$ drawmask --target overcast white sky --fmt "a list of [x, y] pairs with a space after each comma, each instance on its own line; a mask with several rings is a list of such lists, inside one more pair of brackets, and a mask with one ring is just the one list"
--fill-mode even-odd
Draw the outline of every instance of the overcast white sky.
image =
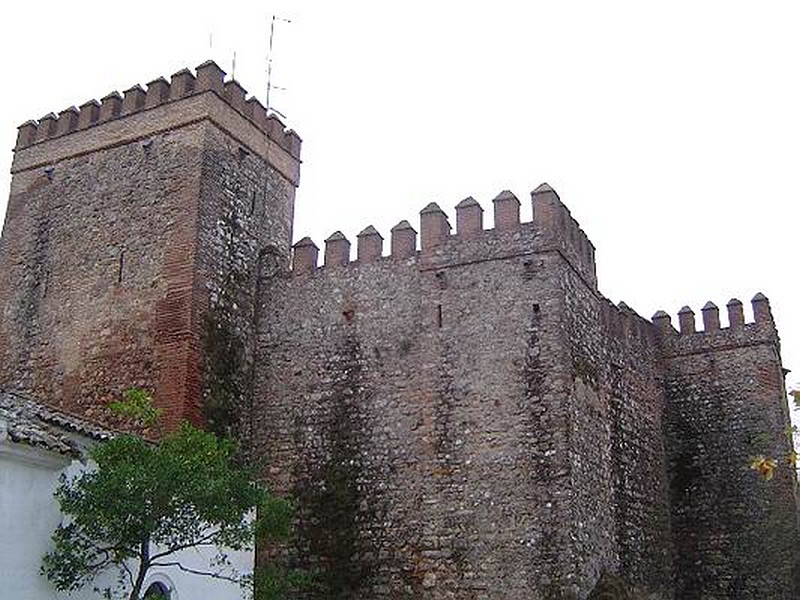
[[530, 219], [529, 191], [545, 180], [553, 185], [596, 246], [601, 291], [614, 301], [623, 300], [648, 318], [660, 307], [673, 315], [686, 303], [698, 313], [708, 299], [723, 307], [733, 295], [746, 302], [759, 290], [769, 295], [782, 337], [789, 382], [800, 386], [800, 322], [797, 250], [800, 239], [800, 145], [800, 4], [793, 2], [692, 1], [426, 2], [281, 1], [275, 2], [42, 2], [33, 0], [0, 4], [0, 47], [6, 80], [0, 100], [0, 212], [4, 212], [16, 126], [27, 120], [196, 65], [211, 56], [229, 73], [236, 50], [236, 78], [263, 101], [266, 86], [265, 65], [269, 14], [293, 19], [277, 28], [273, 82], [288, 89], [274, 93], [273, 102], [303, 138], [303, 169], [297, 198], [296, 239], [309, 233], [318, 243], [339, 228], [353, 241], [361, 228], [373, 223], [388, 241], [389, 228], [404, 217], [417, 224], [419, 209], [434, 199], [453, 217], [455, 203], [471, 194], [485, 206], [487, 223], [491, 225], [491, 197], [508, 187], [523, 200], [523, 219]]

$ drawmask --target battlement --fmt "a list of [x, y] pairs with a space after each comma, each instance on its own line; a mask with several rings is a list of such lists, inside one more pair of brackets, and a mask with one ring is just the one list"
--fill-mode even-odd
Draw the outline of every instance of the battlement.
[[93, 99], [86, 102], [78, 108], [72, 106], [57, 113], [50, 113], [37, 120], [28, 121], [19, 126], [15, 151], [23, 150], [50, 140], [99, 126], [112, 121], [118, 121], [139, 113], [206, 93], [214, 94], [251, 123], [262, 133], [296, 159], [300, 156], [301, 140], [295, 132], [286, 128], [278, 117], [268, 112], [255, 96], [247, 98], [247, 93], [236, 80], [224, 81], [226, 73], [213, 61], [206, 61], [197, 67], [194, 74], [188, 69], [183, 69], [172, 75], [169, 81], [161, 76], [147, 84], [146, 89], [137, 84], [121, 93], [113, 91], [98, 101]]
[[[533, 222], [523, 224], [520, 219], [520, 200], [511, 192], [505, 189], [493, 199], [494, 211], [494, 229], [484, 229], [484, 210], [480, 203], [472, 197], [467, 197], [455, 206], [457, 231], [453, 232], [449, 217], [437, 203], [431, 202], [420, 211], [419, 230], [419, 250], [417, 240], [418, 231], [405, 219], [391, 229], [389, 255], [383, 255], [383, 236], [371, 225], [358, 234], [356, 258], [351, 260], [351, 243], [340, 231], [334, 232], [325, 242], [323, 267], [327, 269], [367, 264], [383, 260], [401, 260], [416, 259], [422, 267], [437, 267], [453, 261], [462, 262], [499, 258], [538, 251], [559, 251], [585, 280], [589, 286], [596, 289], [596, 281], [593, 245], [552, 188], [545, 183], [532, 192]], [[306, 274], [318, 269], [319, 247], [307, 236], [294, 245], [293, 271], [297, 274]]]
[[624, 302], [620, 302], [616, 305], [608, 299], [603, 298], [600, 304], [600, 320], [605, 332], [628, 345], [644, 344], [648, 345], [653, 343], [657, 337], [657, 333], [652, 323], [640, 315]]
[[667, 353], [681, 354], [699, 351], [705, 348], [723, 349], [729, 347], [765, 343], [779, 343], [768, 299], [762, 293], [758, 293], [751, 299], [753, 322], [746, 322], [742, 302], [734, 297], [726, 304], [728, 327], [722, 327], [719, 308], [710, 300], [701, 309], [703, 330], [696, 329], [696, 313], [687, 305], [678, 310], [678, 330], [673, 326], [670, 315], [661, 309], [652, 316], [652, 321]]

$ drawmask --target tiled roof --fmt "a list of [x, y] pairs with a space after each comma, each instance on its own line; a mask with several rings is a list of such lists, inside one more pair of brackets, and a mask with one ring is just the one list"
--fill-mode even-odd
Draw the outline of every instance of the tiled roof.
[[6, 437], [14, 442], [25, 444], [64, 454], [80, 455], [80, 448], [71, 434], [78, 434], [96, 440], [105, 440], [111, 438], [113, 433], [85, 420], [55, 410], [19, 393], [0, 389], [0, 440]]

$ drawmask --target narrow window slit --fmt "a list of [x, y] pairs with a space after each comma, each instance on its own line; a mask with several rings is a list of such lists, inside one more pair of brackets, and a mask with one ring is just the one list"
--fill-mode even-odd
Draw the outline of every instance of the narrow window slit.
[[438, 328], [442, 328], [443, 324], [443, 318], [442, 305], [440, 304], [438, 305], [437, 306], [437, 322]]
[[119, 255], [118, 264], [117, 283], [122, 283], [123, 279], [124, 260], [125, 250], [121, 250]]

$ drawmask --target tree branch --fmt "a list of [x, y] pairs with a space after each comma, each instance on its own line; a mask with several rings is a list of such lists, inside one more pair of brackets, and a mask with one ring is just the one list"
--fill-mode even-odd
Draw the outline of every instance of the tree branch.
[[197, 546], [203, 545], [221, 532], [221, 528], [192, 542], [172, 547], [162, 552], [155, 554], [150, 557], [150, 560], [156, 560], [174, 553], [178, 551]]
[[196, 575], [204, 576], [236, 583], [241, 582], [238, 578], [231, 576], [225, 575], [219, 572], [214, 572], [202, 571], [189, 568], [176, 561], [176, 562], [155, 563], [151, 563], [150, 566], [171, 567], [176, 567], [185, 572]]
[[132, 572], [125, 562], [125, 560], [121, 560], [120, 564], [127, 574], [131, 585], [132, 587], [134, 584], [134, 577]]

